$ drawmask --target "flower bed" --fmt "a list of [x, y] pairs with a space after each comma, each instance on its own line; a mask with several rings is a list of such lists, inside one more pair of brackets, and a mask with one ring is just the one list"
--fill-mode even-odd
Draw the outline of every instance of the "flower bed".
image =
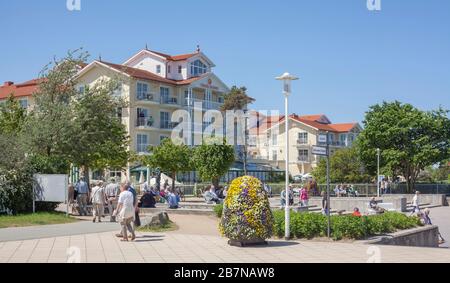
[[249, 176], [246, 176], [235, 179], [231, 184], [227, 192], [227, 196], [224, 202], [222, 217], [219, 227], [221, 234], [229, 238], [230, 240], [247, 242], [264, 240], [270, 238], [272, 235], [274, 221], [267, 194], [263, 188], [262, 183], [256, 178]]
[[[383, 214], [371, 216], [356, 217], [351, 215], [345, 216], [331, 216], [331, 237], [336, 240], [344, 239], [362, 239], [367, 237], [416, 227], [421, 225], [418, 217], [408, 217], [402, 213], [392, 212], [387, 212]], [[291, 237], [296, 238], [305, 238], [309, 239], [317, 237], [324, 237], [327, 233], [327, 217], [321, 214], [315, 213], [301, 213], [291, 212], [291, 224], [290, 228], [291, 232]], [[285, 221], [284, 212], [280, 210], [274, 212], [275, 223], [274, 224], [274, 234], [280, 238], [284, 236]]]

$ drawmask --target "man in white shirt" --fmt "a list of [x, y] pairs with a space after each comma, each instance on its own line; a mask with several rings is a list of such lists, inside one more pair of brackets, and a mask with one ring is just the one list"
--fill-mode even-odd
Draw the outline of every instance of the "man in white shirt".
[[135, 214], [134, 197], [132, 193], [128, 190], [128, 186], [126, 183], [122, 183], [120, 187], [121, 192], [119, 196], [118, 202], [118, 206], [115, 212], [115, 216], [119, 219], [118, 220], [122, 227], [121, 235], [122, 237], [121, 241], [128, 241], [127, 228], [131, 235], [131, 241], [135, 240], [135, 235], [134, 228], [132, 224], [134, 219]]
[[106, 197], [105, 192], [103, 186], [103, 182], [101, 181], [100, 180], [92, 190], [91, 195], [91, 200], [93, 207], [93, 222], [95, 223], [97, 216], [98, 218], [98, 222], [101, 222], [101, 217], [103, 216], [104, 210], [104, 205], [106, 201]]

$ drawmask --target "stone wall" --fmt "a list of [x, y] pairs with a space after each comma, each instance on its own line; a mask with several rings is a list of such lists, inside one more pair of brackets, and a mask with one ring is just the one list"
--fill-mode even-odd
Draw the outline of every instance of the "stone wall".
[[438, 232], [439, 234], [438, 226], [431, 225], [429, 226], [420, 227], [412, 229], [405, 230], [390, 234], [376, 237], [373, 239], [362, 242], [368, 244], [391, 245], [405, 246], [424, 247], [439, 247], [439, 239]]
[[[359, 208], [360, 212], [364, 214], [368, 212], [368, 204], [372, 198], [362, 197], [357, 198], [353, 197], [340, 197], [342, 198], [335, 197], [331, 197], [330, 201], [331, 209], [338, 211], [343, 210], [352, 212], [355, 207]], [[395, 209], [399, 212], [406, 212], [406, 198], [399, 196], [394, 197], [384, 198], [377, 198], [377, 200], [387, 203], [393, 203]], [[316, 205], [321, 208], [322, 202], [322, 198], [314, 197], [309, 200], [309, 205]]]

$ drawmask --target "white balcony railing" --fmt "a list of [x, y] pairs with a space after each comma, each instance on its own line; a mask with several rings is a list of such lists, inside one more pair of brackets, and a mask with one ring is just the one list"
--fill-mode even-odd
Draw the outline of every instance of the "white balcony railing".
[[196, 99], [188, 99], [186, 98], [183, 103], [183, 106], [192, 107], [196, 107], [196, 103], [197, 104], [201, 103], [201, 107], [206, 110], [220, 110], [220, 107], [224, 104], [219, 102], [213, 101], [204, 100]]

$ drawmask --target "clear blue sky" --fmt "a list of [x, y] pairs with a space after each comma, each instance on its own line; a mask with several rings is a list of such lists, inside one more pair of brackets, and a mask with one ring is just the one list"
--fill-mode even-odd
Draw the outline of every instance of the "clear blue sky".
[[66, 9], [66, 0], [31, 1], [25, 0], [1, 0], [0, 5], [0, 81], [12, 80], [18, 82], [36, 77], [39, 71], [54, 55], [63, 56], [67, 50], [83, 47], [96, 59], [101, 52], [103, 60], [120, 63], [148, 44], [150, 49], [173, 54], [192, 52], [199, 43], [202, 49], [217, 65], [215, 73], [229, 85], [246, 85], [250, 95], [258, 100], [252, 107], [259, 109], [284, 109], [280, 83], [274, 77], [288, 71], [302, 78], [293, 85], [294, 94], [291, 99], [291, 111], [300, 114], [326, 113], [333, 122], [362, 121], [368, 106], [386, 100], [398, 100], [409, 103], [426, 110], [443, 106], [450, 109], [450, 0], [382, 0], [382, 10], [378, 12], [367, 11], [366, 0], [311, 0], [307, 1], [221, 0], [173, 0], [169, 1], [143, 0], [81, 0], [81, 11], [71, 12]]

